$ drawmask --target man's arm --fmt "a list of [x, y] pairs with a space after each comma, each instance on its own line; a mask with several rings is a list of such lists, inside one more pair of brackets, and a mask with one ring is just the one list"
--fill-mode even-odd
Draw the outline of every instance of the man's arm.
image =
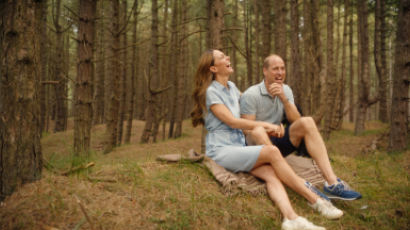
[[284, 106], [285, 111], [286, 115], [286, 117], [290, 123], [291, 123], [300, 118], [301, 116], [296, 106], [292, 103], [285, 97], [285, 99], [283, 100], [280, 98]]
[[291, 123], [300, 118], [301, 116], [297, 109], [297, 107], [292, 103], [289, 100], [286, 96], [283, 89], [283, 85], [282, 84], [274, 83], [269, 87], [269, 93], [273, 96], [278, 96], [279, 98], [283, 104], [287, 119]]

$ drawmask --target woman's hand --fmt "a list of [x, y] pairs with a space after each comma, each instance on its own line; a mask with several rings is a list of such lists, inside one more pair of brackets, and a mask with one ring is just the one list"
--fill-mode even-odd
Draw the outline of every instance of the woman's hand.
[[273, 136], [278, 138], [282, 138], [284, 136], [285, 132], [285, 130], [283, 124], [277, 125], [273, 124], [269, 124], [271, 125], [265, 128], [269, 136]]

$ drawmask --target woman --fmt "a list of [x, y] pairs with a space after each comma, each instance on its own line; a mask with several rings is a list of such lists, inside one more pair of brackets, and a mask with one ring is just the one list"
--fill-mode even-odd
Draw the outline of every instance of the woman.
[[[194, 95], [195, 105], [191, 116], [194, 127], [203, 123], [208, 131], [206, 139], [206, 155], [222, 166], [231, 171], [236, 172], [242, 171], [250, 173], [266, 182], [269, 196], [279, 208], [284, 217], [282, 229], [286, 230], [299, 229], [326, 229], [315, 225], [304, 218], [297, 215], [291, 205], [285, 189], [282, 182], [288, 186], [308, 200], [310, 206], [329, 219], [335, 219], [342, 216], [343, 212], [332, 205], [326, 196], [295, 174], [276, 147], [272, 145], [246, 146], [243, 130], [253, 130], [250, 132], [259, 135], [257, 138], [268, 138], [268, 134], [279, 137], [283, 136], [284, 132], [283, 127], [264, 122], [240, 119], [239, 102], [240, 93], [233, 82], [228, 81], [229, 77], [233, 72], [229, 56], [218, 50], [208, 50], [201, 56], [195, 78], [196, 84]], [[261, 135], [260, 129], [264, 129], [266, 134]]]

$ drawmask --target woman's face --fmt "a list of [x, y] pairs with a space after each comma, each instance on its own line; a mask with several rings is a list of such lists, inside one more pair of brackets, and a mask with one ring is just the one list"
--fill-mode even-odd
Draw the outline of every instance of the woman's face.
[[231, 67], [230, 58], [230, 57], [226, 55], [222, 52], [218, 50], [213, 50], [214, 65], [210, 67], [211, 72], [215, 73], [217, 75], [226, 76], [224, 75], [229, 75], [233, 73], [233, 68]]

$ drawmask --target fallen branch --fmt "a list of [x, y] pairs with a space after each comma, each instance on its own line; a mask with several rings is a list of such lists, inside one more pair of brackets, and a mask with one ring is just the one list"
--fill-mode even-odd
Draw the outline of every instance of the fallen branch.
[[61, 175], [68, 176], [68, 175], [80, 170], [89, 168], [95, 165], [95, 163], [93, 162], [91, 162], [85, 165], [80, 165], [76, 167], [70, 169], [65, 172], [62, 172]]
[[111, 178], [100, 178], [87, 176], [87, 179], [92, 182], [104, 182], [115, 183], [119, 182], [115, 179]]
[[93, 162], [89, 162], [89, 163], [85, 165], [81, 165], [70, 169], [64, 172], [62, 172], [58, 170], [48, 161], [44, 158], [43, 159], [43, 167], [45, 168], [53, 173], [60, 175], [67, 176], [75, 172], [80, 170], [89, 168], [95, 165], [95, 163]]
[[88, 215], [84, 207], [79, 199], [76, 195], [73, 196], [77, 199], [76, 200], [80, 207], [83, 213], [86, 218], [86, 219], [89, 223], [92, 230], [96, 229], [94, 227], [94, 225]]

